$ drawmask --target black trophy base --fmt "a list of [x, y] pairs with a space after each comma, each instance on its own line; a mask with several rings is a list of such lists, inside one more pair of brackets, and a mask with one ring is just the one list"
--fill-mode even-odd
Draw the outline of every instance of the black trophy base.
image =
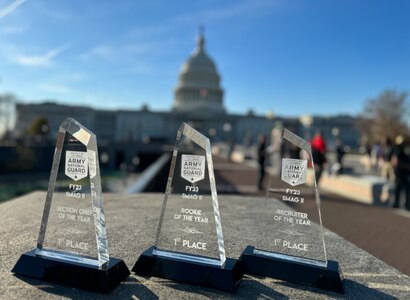
[[64, 261], [36, 255], [34, 249], [23, 254], [18, 261], [12, 270], [15, 274], [73, 287], [95, 292], [103, 293], [107, 293], [114, 289], [118, 284], [129, 276], [130, 272], [125, 264], [122, 260], [111, 257], [106, 270], [101, 270], [96, 267], [78, 263]]
[[180, 282], [203, 286], [213, 288], [224, 291], [232, 292], [236, 292], [244, 274], [243, 264], [237, 260], [229, 258], [226, 259], [225, 267], [223, 267], [176, 259], [158, 256], [153, 254], [154, 246], [149, 248], [140, 256], [132, 269], [137, 275], [158, 277], [172, 280]]
[[311, 286], [322, 289], [329, 290], [340, 293], [344, 293], [343, 283], [343, 279], [338, 262], [334, 261], [328, 261], [327, 267], [323, 267], [299, 262], [292, 260], [257, 255], [253, 253], [255, 248], [252, 246], [247, 246], [239, 259], [240, 261], [244, 262], [245, 273], [260, 276], [274, 278], [290, 282]]

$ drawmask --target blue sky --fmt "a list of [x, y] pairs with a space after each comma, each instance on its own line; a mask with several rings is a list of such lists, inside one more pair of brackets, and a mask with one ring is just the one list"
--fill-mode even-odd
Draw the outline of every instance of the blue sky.
[[295, 116], [303, 114], [333, 115], [341, 113], [356, 114], [361, 111], [366, 100], [376, 96], [387, 88], [410, 92], [410, 2], [403, 0], [280, 0], [272, 1], [250, 0], [226, 1], [215, 0], [199, 1], [147, 1], [123, 0], [119, 1], [41, 0], [0, 0], [0, 93], [13, 92], [24, 102], [38, 102], [49, 99], [59, 102], [111, 109], [123, 108], [138, 109], [145, 103], [153, 110], [170, 110], [180, 67], [193, 51], [199, 25], [205, 26], [206, 50], [217, 65], [225, 92], [224, 103], [228, 112], [243, 113], [251, 108], [261, 115], [269, 111], [282, 116]]

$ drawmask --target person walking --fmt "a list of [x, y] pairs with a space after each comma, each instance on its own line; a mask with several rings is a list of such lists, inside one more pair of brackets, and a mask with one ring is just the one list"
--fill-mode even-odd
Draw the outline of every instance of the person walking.
[[265, 175], [265, 170], [266, 150], [266, 139], [264, 135], [261, 135], [258, 140], [258, 155], [259, 173], [258, 186], [259, 190], [263, 190], [263, 182]]
[[343, 167], [343, 157], [344, 157], [346, 153], [344, 145], [341, 139], [337, 139], [336, 142], [336, 147], [337, 165], [336, 172], [338, 175], [343, 174], [344, 170]]
[[326, 162], [326, 144], [321, 132], [319, 131], [318, 130], [311, 141], [312, 152], [312, 156], [314, 164], [315, 176], [318, 185], [322, 175], [324, 167], [324, 165]]
[[395, 177], [393, 168], [391, 164], [391, 160], [393, 152], [393, 144], [390, 138], [387, 138], [383, 141], [382, 146], [382, 153], [381, 172], [381, 176], [386, 179], [390, 182], [394, 182]]
[[410, 172], [410, 159], [409, 155], [405, 152], [404, 141], [403, 136], [398, 136], [395, 141], [396, 143], [396, 147], [393, 151], [391, 159], [391, 163], [394, 169], [395, 177], [395, 201], [393, 205], [394, 208], [400, 208], [401, 196], [402, 191], [404, 191], [406, 200], [405, 205], [407, 210], [410, 210], [410, 178], [409, 180]]

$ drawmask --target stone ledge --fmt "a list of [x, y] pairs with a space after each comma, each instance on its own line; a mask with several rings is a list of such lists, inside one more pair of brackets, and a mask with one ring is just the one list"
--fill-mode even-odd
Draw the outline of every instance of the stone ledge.
[[[272, 279], [246, 276], [236, 294], [225, 293], [210, 289], [173, 282], [158, 278], [149, 278], [132, 275], [106, 297], [114, 299], [128, 299], [133, 298], [151, 299], [164, 298], [168, 299], [195, 298], [199, 299], [218, 298], [253, 299], [258, 298], [295, 299], [383, 299], [406, 298], [410, 293], [410, 278], [338, 236], [332, 232], [325, 230], [328, 258], [339, 262], [345, 277], [345, 294], [341, 295]], [[35, 248], [46, 192], [35, 192], [13, 200], [0, 204], [0, 253], [1, 257], [0, 272], [0, 298], [9, 299], [57, 299], [64, 297], [79, 299], [94, 299], [102, 296], [93, 293], [15, 276], [10, 271], [22, 253]], [[123, 259], [130, 269], [140, 254], [154, 242], [163, 194], [142, 194], [130, 195], [104, 194], [109, 247], [111, 256]], [[237, 259], [248, 242], [244, 234], [254, 223], [249, 217], [245, 218], [251, 207], [260, 207], [266, 199], [254, 197], [230, 196], [219, 196], [220, 208], [224, 233], [227, 256]]]

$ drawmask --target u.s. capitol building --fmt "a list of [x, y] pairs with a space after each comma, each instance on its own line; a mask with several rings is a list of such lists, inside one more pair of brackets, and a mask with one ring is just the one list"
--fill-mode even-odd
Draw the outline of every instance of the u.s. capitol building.
[[[99, 142], [103, 144], [117, 145], [118, 152], [124, 143], [136, 146], [152, 143], [173, 144], [175, 139], [177, 129], [183, 121], [189, 123], [195, 128], [211, 138], [213, 142], [226, 141], [251, 144], [256, 142], [258, 135], [263, 134], [270, 139], [272, 129], [276, 126], [283, 126], [306, 138], [310, 138], [317, 129], [321, 129], [326, 137], [333, 140], [335, 127], [345, 143], [352, 145], [357, 143], [358, 133], [354, 126], [354, 118], [348, 116], [318, 117], [304, 116], [300, 118], [286, 118], [269, 114], [262, 116], [256, 115], [251, 111], [245, 115], [231, 114], [227, 112], [223, 102], [224, 91], [221, 85], [221, 77], [214, 62], [206, 52], [204, 35], [200, 34], [197, 39], [196, 47], [190, 57], [183, 64], [179, 74], [179, 79], [175, 89], [172, 107], [169, 111], [151, 111], [146, 106], [138, 110], [101, 110], [89, 107], [61, 105], [51, 102], [36, 104], [18, 104], [15, 134], [22, 136], [36, 119], [41, 118], [46, 119], [50, 130], [49, 139], [55, 140], [59, 125], [66, 117], [73, 117], [96, 134]], [[128, 156], [125, 152], [122, 156]]]

